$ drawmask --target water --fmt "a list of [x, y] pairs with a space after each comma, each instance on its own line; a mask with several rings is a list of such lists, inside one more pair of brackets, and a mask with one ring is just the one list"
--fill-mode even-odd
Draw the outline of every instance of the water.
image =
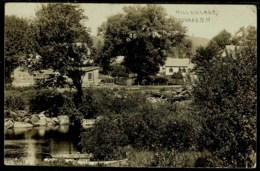
[[50, 154], [62, 154], [77, 153], [78, 149], [77, 150], [77, 145], [79, 140], [78, 136], [78, 132], [71, 126], [65, 125], [61, 125], [63, 126], [47, 127], [21, 128], [7, 129], [4, 130], [5, 139], [4, 142], [4, 159], [6, 165], [34, 165], [38, 163], [36, 162], [42, 161]]

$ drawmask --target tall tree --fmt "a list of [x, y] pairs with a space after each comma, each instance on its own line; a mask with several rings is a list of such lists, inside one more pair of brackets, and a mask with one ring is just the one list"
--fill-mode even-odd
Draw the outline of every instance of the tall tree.
[[46, 5], [42, 5], [40, 9], [36, 13], [36, 17], [33, 23], [34, 33], [36, 45], [35, 47], [35, 51], [39, 56], [37, 64], [33, 68], [37, 67], [37, 69], [52, 69], [60, 73], [60, 77], [65, 75], [72, 79], [74, 85], [77, 91], [79, 99], [83, 96], [82, 87], [82, 76], [84, 75], [84, 71], [81, 68], [86, 60], [89, 56], [89, 49], [92, 45], [92, 41], [89, 34], [90, 30], [84, 26], [84, 21], [88, 18], [83, 14], [83, 10], [78, 5], [70, 4], [61, 4], [51, 3]]
[[28, 51], [30, 44], [30, 34], [29, 20], [15, 16], [14, 15], [10, 16], [6, 15], [8, 16], [5, 16], [5, 40], [4, 44], [5, 56], [5, 81], [7, 82], [11, 81], [10, 76], [13, 70], [20, 64], [22, 64], [23, 60], [25, 60], [25, 55]]
[[226, 45], [228, 45], [232, 43], [231, 34], [225, 30], [222, 30], [221, 32], [212, 38], [209, 42], [206, 47], [203, 47], [201, 46], [196, 49], [196, 53], [192, 59], [192, 62], [196, 64], [195, 69], [196, 70], [202, 73], [207, 71], [206, 70], [210, 67], [210, 62], [212, 58], [221, 55], [224, 50]]
[[207, 53], [200, 53], [201, 58], [207, 59], [212, 58], [206, 64], [206, 72], [202, 73], [204, 80], [198, 82], [193, 89], [194, 99], [194, 112], [198, 113], [201, 117], [203, 122], [203, 133], [199, 140], [201, 147], [205, 148], [210, 151], [213, 155], [223, 162], [222, 166], [229, 167], [252, 167], [256, 159], [254, 155], [256, 151], [256, 132], [257, 90], [257, 79], [256, 28], [254, 27], [248, 27], [243, 35], [239, 38], [240, 40], [234, 53], [229, 53], [224, 57], [220, 55], [209, 57]]
[[105, 41], [103, 51], [102, 62], [105, 68], [109, 65], [110, 58], [119, 55], [125, 56], [124, 65], [132, 72], [137, 74], [137, 80], [141, 81], [145, 78], [156, 74], [159, 70], [159, 66], [164, 64], [165, 60], [170, 48], [178, 45], [179, 43], [184, 41], [186, 31], [184, 27], [172, 17], [168, 17], [164, 8], [157, 5], [137, 6], [132, 6], [124, 7], [124, 13], [115, 15], [108, 18], [107, 22], [102, 25], [99, 29], [100, 32], [103, 36]]

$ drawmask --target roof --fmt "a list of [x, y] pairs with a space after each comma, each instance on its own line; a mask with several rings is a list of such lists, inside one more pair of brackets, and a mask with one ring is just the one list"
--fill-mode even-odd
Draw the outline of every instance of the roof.
[[166, 68], [168, 66], [173, 66], [171, 67], [178, 66], [176, 67], [183, 66], [187, 66], [191, 65], [190, 60], [189, 58], [175, 58], [167, 57], [166, 62], [165, 60], [165, 64]]
[[88, 72], [86, 71], [91, 71], [99, 69], [99, 67], [95, 67], [89, 66], [91, 67], [82, 67], [79, 69], [83, 69], [81, 70]]
[[110, 60], [112, 61], [110, 61], [112, 65], [115, 64], [122, 64], [122, 63], [124, 60], [125, 56], [117, 56], [114, 58]]
[[234, 55], [234, 51], [235, 52], [238, 47], [239, 49], [239, 46], [233, 45], [226, 45], [224, 50], [221, 56], [224, 57], [228, 55], [226, 54], [230, 54]]

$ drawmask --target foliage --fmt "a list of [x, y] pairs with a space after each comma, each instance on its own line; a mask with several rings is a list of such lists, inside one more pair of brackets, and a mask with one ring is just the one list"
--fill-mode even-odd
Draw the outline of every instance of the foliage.
[[83, 114], [84, 118], [94, 118], [99, 115], [101, 114], [105, 114], [110, 112], [110, 105], [111, 101], [113, 101], [114, 94], [111, 90], [107, 89], [98, 89], [100, 90], [94, 89], [88, 89], [84, 92], [85, 96], [85, 97], [82, 102], [76, 103], [76, 105], [80, 113], [81, 112]]
[[186, 31], [184, 27], [172, 17], [168, 17], [164, 8], [157, 5], [148, 5], [143, 7], [138, 5], [136, 6], [129, 6], [124, 8], [124, 13], [115, 15], [108, 18], [107, 22], [102, 24], [102, 25], [99, 29], [100, 34], [104, 36], [104, 42], [103, 53], [101, 62], [104, 69], [108, 69], [110, 58], [120, 55], [125, 56], [124, 64], [128, 70], [139, 75], [137, 79], [140, 83], [146, 77], [156, 74], [159, 70], [159, 66], [164, 64], [168, 52], [171, 46], [172, 47], [178, 46], [179, 43], [185, 41], [185, 33]]
[[15, 95], [8, 95], [10, 96], [5, 96], [5, 107], [9, 109], [16, 110], [23, 110], [25, 107], [25, 103], [23, 99], [19, 96]]
[[110, 72], [111, 76], [114, 77], [119, 77], [117, 78], [122, 77], [128, 77], [129, 73], [126, 68], [126, 67], [120, 64], [114, 64], [116, 65], [112, 65], [110, 68], [111, 71]]
[[[237, 49], [232, 53], [227, 54], [225, 57], [218, 56], [204, 57], [204, 58], [212, 58], [206, 67], [206, 71], [200, 75], [203, 81], [199, 81], [193, 90], [194, 98], [194, 111], [200, 115], [203, 122], [203, 131], [200, 138], [201, 149], [206, 148], [211, 152], [219, 159], [223, 162], [222, 166], [231, 167], [244, 167], [253, 165], [252, 153], [255, 153], [256, 147], [256, 83], [257, 79], [256, 52], [256, 31], [254, 27], [248, 27], [247, 32], [241, 40]], [[249, 41], [252, 46], [247, 46]]]
[[[124, 98], [112, 102], [109, 115], [102, 115], [110, 118], [98, 123], [99, 127], [94, 126], [91, 131], [87, 130], [82, 134], [89, 135], [80, 141], [84, 148], [86, 148], [98, 151], [99, 149], [103, 150], [102, 142], [116, 141], [118, 135], [106, 131], [106, 136], [99, 137], [99, 147], [92, 147], [96, 142], [85, 144], [90, 139], [97, 139], [98, 134], [100, 134], [100, 129], [104, 130], [111, 122], [118, 130], [123, 135], [127, 137], [127, 144], [138, 150], [155, 150], [159, 148], [175, 149], [181, 151], [195, 148], [197, 141], [197, 136], [200, 132], [200, 124], [197, 116], [191, 114], [189, 108], [185, 108], [184, 105], [164, 104], [160, 104], [154, 105], [143, 99], [138, 99], [139, 95], [134, 93]], [[110, 139], [106, 139], [108, 135]]]
[[150, 166], [161, 167], [165, 167], [184, 168], [190, 168], [194, 167], [197, 159], [200, 154], [197, 153], [199, 152], [192, 151], [190, 150], [186, 152], [181, 152], [177, 150], [173, 149], [169, 150], [170, 149], [161, 149], [157, 151], [156, 151], [153, 156], [151, 160], [151, 164]]
[[119, 128], [113, 119], [114, 118], [107, 118], [105, 117], [97, 123], [95, 125], [94, 129], [90, 129], [81, 134], [82, 139], [80, 144], [83, 148], [83, 151], [88, 153], [92, 153], [93, 155], [93, 160], [110, 160], [121, 159], [126, 157], [126, 153], [123, 149], [127, 142], [127, 137]]
[[196, 49], [196, 53], [194, 57], [192, 59], [192, 63], [196, 64], [195, 69], [196, 70], [197, 70], [200, 72], [205, 72], [207, 71], [207, 67], [210, 67], [210, 60], [215, 56], [220, 56], [223, 51], [226, 45], [228, 45], [232, 42], [231, 35], [230, 33], [225, 30], [224, 30], [219, 33], [219, 34], [212, 38], [206, 47], [203, 47], [201, 46]]
[[183, 76], [181, 72], [174, 72], [172, 76], [173, 79], [183, 79]]
[[[80, 69], [84, 64], [84, 60], [85, 62], [89, 57], [89, 48], [93, 45], [89, 34], [90, 30], [84, 26], [84, 22], [87, 18], [83, 13], [83, 9], [80, 9], [79, 5], [69, 4], [63, 4], [51, 3], [46, 5], [42, 5], [40, 9], [36, 13], [36, 17], [32, 24], [35, 42], [35, 47], [34, 52], [39, 55], [34, 61], [38, 62], [30, 68], [34, 70], [45, 69], [53, 69], [54, 71], [58, 71], [61, 76], [65, 75], [71, 78], [80, 98], [82, 97], [82, 76], [85, 72]], [[36, 56], [34, 55], [32, 58]]]
[[56, 116], [60, 113], [59, 108], [63, 106], [64, 104], [64, 98], [61, 93], [56, 92], [58, 91], [46, 90], [40, 90], [42, 91], [38, 91], [35, 97], [31, 99], [30, 104], [30, 111], [33, 112], [40, 112], [45, 111], [51, 116]]
[[11, 80], [10, 76], [12, 71], [21, 64], [22, 64], [26, 53], [28, 52], [28, 49], [30, 45], [30, 36], [29, 32], [30, 32], [29, 22], [27, 19], [18, 17], [13, 15], [11, 16], [6, 15], [5, 18], [5, 39], [5, 44], [4, 48], [5, 52], [5, 81], [7, 82]]

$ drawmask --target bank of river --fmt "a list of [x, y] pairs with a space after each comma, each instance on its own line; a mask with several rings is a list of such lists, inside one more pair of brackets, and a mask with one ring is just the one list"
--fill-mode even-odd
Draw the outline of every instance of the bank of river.
[[66, 125], [57, 125], [59, 126], [45, 127], [22, 128], [4, 129], [4, 161], [6, 165], [34, 165], [41, 161], [43, 161], [45, 157], [49, 154], [62, 154], [77, 153], [78, 149], [77, 148], [78, 138], [78, 134], [72, 126]]

